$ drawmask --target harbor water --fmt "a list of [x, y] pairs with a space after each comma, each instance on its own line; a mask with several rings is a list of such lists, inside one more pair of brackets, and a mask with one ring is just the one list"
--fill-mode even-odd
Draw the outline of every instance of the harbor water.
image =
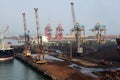
[[49, 78], [41, 73], [35, 70], [23, 63], [15, 59], [11, 61], [1, 62], [0, 63], [0, 80], [49, 80]]
[[[20, 61], [14, 58], [13, 60], [9, 61], [0, 62], [0, 80], [49, 80], [49, 78], [43, 74], [34, 69]], [[15, 40], [8, 39], [4, 40], [5, 44], [7, 42], [11, 42], [13, 46], [14, 45], [20, 45], [22, 44], [17, 42], [19, 41]]]

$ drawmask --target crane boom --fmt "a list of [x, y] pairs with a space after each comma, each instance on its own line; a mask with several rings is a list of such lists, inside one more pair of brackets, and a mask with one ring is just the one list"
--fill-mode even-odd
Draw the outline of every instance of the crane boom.
[[26, 20], [25, 13], [22, 13], [23, 17], [24, 28], [24, 32], [25, 42], [25, 47], [26, 45], [27, 40], [26, 37], [26, 29], [27, 31], [26, 24]]
[[39, 35], [39, 29], [40, 31], [39, 26], [39, 21], [38, 12], [38, 8], [34, 8], [36, 21], [36, 25], [37, 33], [38, 45], [37, 44], [38, 48], [38, 53], [42, 53], [42, 35]]
[[[28, 38], [29, 35], [28, 35], [27, 34], [26, 20], [26, 18], [25, 13], [22, 13], [23, 17], [24, 30], [24, 34], [25, 40], [24, 44], [25, 50], [23, 52], [24, 56], [27, 56], [25, 57], [30, 56], [31, 56], [30, 44], [29, 46], [28, 41], [29, 41]], [[29, 34], [29, 31], [28, 33]]]
[[40, 43], [39, 40], [40, 36], [39, 38], [39, 23], [38, 12], [38, 8], [34, 8], [35, 12], [36, 24], [37, 33], [38, 43], [38, 47]]
[[4, 34], [8, 31], [9, 27], [9, 26], [5, 27], [4, 27], [3, 31], [0, 32], [0, 39], [2, 40], [4, 36]]
[[75, 27], [76, 21], [74, 9], [74, 4], [75, 3], [71, 2], [71, 9], [73, 21], [73, 24]]
[[81, 33], [80, 35], [81, 31], [80, 25], [77, 21], [76, 23], [76, 19], [74, 9], [74, 3], [72, 1], [71, 5], [71, 9], [73, 21], [74, 29], [73, 27], [72, 31], [75, 31], [76, 42], [77, 52], [75, 53], [82, 53], [83, 51], [81, 47], [80, 37]]

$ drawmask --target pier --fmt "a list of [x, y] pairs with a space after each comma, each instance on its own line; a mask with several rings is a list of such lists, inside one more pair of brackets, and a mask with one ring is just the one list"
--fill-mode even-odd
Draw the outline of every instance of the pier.
[[70, 63], [66, 61], [48, 61], [47, 63], [43, 64], [38, 64], [34, 63], [34, 59], [31, 57], [26, 57], [21, 54], [17, 54], [16, 56], [15, 54], [15, 58], [23, 62], [33, 68], [37, 70], [38, 71], [39, 71], [48, 76], [53, 80], [93, 80], [95, 79], [91, 77], [81, 73], [78, 71], [70, 67], [69, 68]]
[[[18, 53], [16, 51], [15, 58], [17, 59], [29, 66], [37, 71], [38, 71], [49, 77], [53, 80], [85, 80], [105, 80], [102, 78], [108, 77], [103, 75], [110, 75], [109, 79], [110, 78], [115, 78], [111, 76], [113, 75], [112, 74], [120, 74], [119, 56], [118, 55], [116, 51], [115, 45], [107, 45], [105, 46], [101, 46], [97, 51], [93, 53], [87, 54], [85, 56], [79, 57], [73, 57], [70, 59], [67, 57], [63, 55], [64, 56], [56, 56], [50, 53], [45, 55], [59, 59], [61, 60], [54, 60], [46, 57], [47, 63], [42, 64], [38, 64], [34, 62], [34, 56], [27, 57], [22, 54], [22, 52]], [[117, 75], [116, 75], [117, 77], [119, 76]], [[17, 51], [19, 52], [18, 49]], [[102, 61], [104, 60], [105, 62]], [[104, 53], [104, 57], [103, 55]], [[115, 54], [112, 54], [113, 53]], [[113, 72], [114, 70], [114, 73]]]

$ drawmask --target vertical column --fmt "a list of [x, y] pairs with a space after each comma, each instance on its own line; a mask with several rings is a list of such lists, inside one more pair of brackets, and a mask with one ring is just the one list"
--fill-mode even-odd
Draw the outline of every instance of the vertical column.
[[96, 30], [94, 30], [94, 38], [96, 41]]
[[100, 27], [98, 30], [98, 42], [100, 45], [100, 33], [101, 35], [100, 31]]
[[42, 46], [41, 48], [42, 42], [42, 38], [39, 34], [39, 21], [38, 12], [38, 8], [34, 8], [35, 12], [36, 23], [37, 33], [38, 45], [38, 49], [39, 51], [37, 52], [42, 53]]
[[105, 27], [104, 34], [104, 41], [106, 44], [106, 29]]
[[85, 43], [86, 42], [85, 33], [85, 28], [83, 31], [83, 42]]
[[39, 39], [39, 24], [38, 13], [37, 14], [38, 8], [34, 8], [35, 12], [36, 24], [37, 33], [38, 45], [40, 44]]
[[72, 1], [71, 6], [71, 8], [73, 20], [73, 24], [75, 27], [76, 22], [74, 9], [74, 3]]
[[26, 26], [26, 22], [25, 13], [22, 13], [23, 17], [24, 29], [24, 33], [25, 43], [24, 41], [25, 49], [27, 45], [26, 41], [27, 43], [26, 34], [27, 29]]

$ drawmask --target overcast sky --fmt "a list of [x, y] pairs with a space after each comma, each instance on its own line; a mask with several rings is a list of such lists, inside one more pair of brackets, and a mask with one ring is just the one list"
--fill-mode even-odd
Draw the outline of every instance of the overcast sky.
[[120, 34], [120, 0], [0, 0], [0, 32], [4, 26], [9, 26], [9, 32], [11, 35], [15, 35], [24, 34], [23, 18], [22, 14], [23, 12], [26, 13], [26, 17], [27, 29], [30, 30], [30, 34], [32, 35], [35, 34], [36, 36], [36, 32], [35, 15], [34, 8], [38, 8], [38, 9], [40, 28], [43, 34], [44, 33], [44, 29], [48, 23], [50, 23], [53, 31], [51, 32], [54, 34], [55, 34], [55, 30], [58, 25], [58, 24], [62, 24], [64, 31], [65, 35], [67, 32], [68, 34], [70, 33], [70, 29], [73, 27], [71, 11], [71, 7], [70, 3], [73, 2], [74, 2], [74, 6], [76, 19], [80, 24], [85, 26], [87, 36], [89, 34], [94, 34], [88, 30], [92, 28], [93, 28], [97, 21], [98, 22], [101, 24], [106, 26], [107, 30], [107, 34]]

